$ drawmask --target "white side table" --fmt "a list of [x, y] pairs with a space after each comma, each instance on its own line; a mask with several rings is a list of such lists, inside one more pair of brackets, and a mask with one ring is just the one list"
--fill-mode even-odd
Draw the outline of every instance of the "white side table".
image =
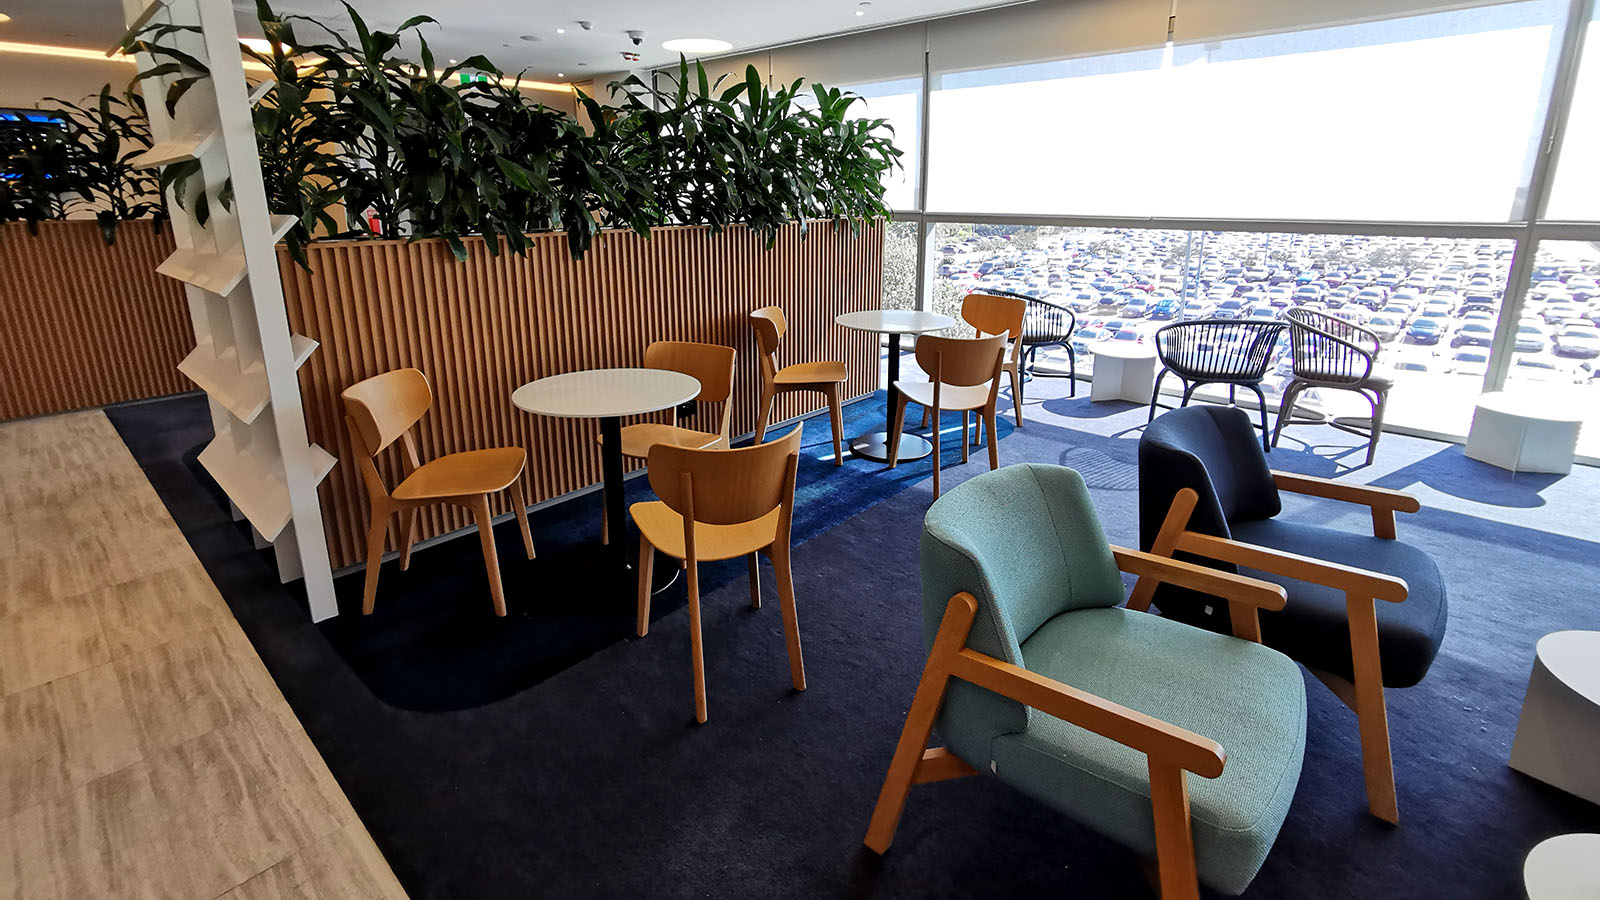
[[1539, 639], [1509, 764], [1518, 771], [1594, 803], [1600, 804], [1600, 765], [1596, 764], [1595, 748], [1600, 747], [1600, 631], [1571, 631], [1554, 632]]
[[1600, 835], [1577, 833], [1553, 837], [1538, 844], [1527, 856], [1524, 867], [1524, 883], [1529, 900], [1592, 900], [1600, 895]]
[[1534, 394], [1501, 391], [1484, 394], [1478, 399], [1464, 454], [1471, 458], [1516, 472], [1568, 474], [1573, 465], [1582, 417], [1576, 408], [1560, 405]]
[[1154, 346], [1140, 343], [1110, 340], [1096, 343], [1093, 348], [1093, 363], [1091, 394], [1091, 402], [1122, 400], [1146, 404], [1151, 401], [1158, 364]]

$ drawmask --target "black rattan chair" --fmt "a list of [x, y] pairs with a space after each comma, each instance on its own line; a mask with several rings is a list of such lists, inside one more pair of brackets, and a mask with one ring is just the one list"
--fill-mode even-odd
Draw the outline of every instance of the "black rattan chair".
[[1360, 394], [1371, 405], [1371, 415], [1362, 426], [1346, 419], [1319, 414], [1303, 421], [1320, 421], [1368, 440], [1367, 464], [1371, 465], [1381, 432], [1387, 396], [1394, 384], [1393, 373], [1376, 365], [1382, 346], [1378, 333], [1354, 323], [1319, 311], [1298, 307], [1288, 311], [1293, 359], [1293, 379], [1285, 391], [1271, 442], [1275, 447], [1285, 423], [1292, 424], [1296, 402], [1304, 390], [1315, 389], [1347, 390]]
[[1267, 424], [1267, 404], [1260, 385], [1272, 361], [1273, 351], [1286, 325], [1277, 321], [1202, 319], [1169, 324], [1155, 331], [1156, 350], [1163, 367], [1157, 375], [1148, 418], [1153, 421], [1159, 402], [1162, 381], [1170, 371], [1184, 383], [1181, 406], [1187, 406], [1194, 391], [1203, 384], [1229, 384], [1229, 404], [1234, 403], [1236, 387], [1244, 386], [1255, 392], [1259, 403], [1263, 450], [1270, 451], [1270, 434]]
[[[1064, 377], [1072, 379], [1069, 383], [1069, 396], [1076, 397], [1076, 359], [1070, 340], [1077, 327], [1076, 313], [1069, 308], [1054, 302], [1004, 290], [984, 290], [988, 294], [1016, 297], [1027, 302], [1027, 308], [1022, 339], [1024, 350], [1021, 375], [1023, 379]], [[1069, 364], [1069, 372], [1065, 374], [1054, 372], [1041, 372], [1036, 369], [1035, 358], [1038, 348], [1060, 346], [1066, 348]]]

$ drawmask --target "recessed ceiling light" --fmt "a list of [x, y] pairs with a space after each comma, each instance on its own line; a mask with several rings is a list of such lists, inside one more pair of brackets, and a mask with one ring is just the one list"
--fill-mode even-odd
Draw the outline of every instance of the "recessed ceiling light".
[[0, 12], [0, 23], [4, 23], [10, 21], [11, 17], [8, 15]]
[[565, 29], [563, 28], [558, 28], [557, 27], [556, 32], [558, 35], [565, 34]]
[[563, 77], [565, 77], [565, 73], [563, 72], [558, 72], [556, 74], [558, 78]]
[[856, 16], [860, 17], [865, 15], [865, 11], [858, 9], [855, 13]]
[[723, 40], [703, 38], [685, 38], [669, 40], [661, 45], [663, 49], [674, 52], [686, 53], [715, 53], [724, 52], [732, 49], [732, 44]]

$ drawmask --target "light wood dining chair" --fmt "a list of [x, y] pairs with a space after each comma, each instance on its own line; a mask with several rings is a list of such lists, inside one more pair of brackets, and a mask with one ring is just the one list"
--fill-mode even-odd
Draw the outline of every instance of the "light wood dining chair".
[[1027, 301], [1018, 297], [1004, 296], [973, 292], [963, 299], [961, 311], [962, 319], [975, 328], [978, 336], [993, 335], [1005, 336], [1011, 342], [1002, 369], [1009, 374], [1012, 390], [1013, 409], [1017, 426], [1023, 426], [1023, 399], [1020, 372], [1020, 361], [1023, 348], [1023, 332], [1027, 311]]
[[775, 570], [793, 687], [798, 692], [806, 688], [791, 569], [791, 530], [801, 434], [799, 425], [786, 436], [769, 443], [729, 450], [703, 450], [663, 444], [651, 447], [647, 463], [650, 484], [660, 500], [633, 504], [630, 511], [640, 532], [636, 634], [642, 637], [648, 633], [654, 555], [656, 550], [685, 561], [696, 717], [701, 724], [708, 719], [702, 646], [698, 562], [748, 557], [753, 608], [759, 608], [758, 552], [766, 552]]
[[779, 306], [768, 306], [756, 310], [749, 315], [758, 339], [762, 380], [762, 386], [755, 440], [758, 444], [763, 441], [773, 403], [778, 394], [797, 391], [813, 391], [823, 393], [827, 399], [831, 415], [835, 465], [843, 466], [841, 384], [849, 377], [844, 363], [833, 361], [804, 362], [782, 367], [777, 366], [776, 355], [787, 329], [786, 317]]
[[[647, 460], [650, 449], [658, 443], [697, 449], [726, 449], [730, 446], [731, 400], [735, 373], [736, 351], [732, 348], [713, 344], [671, 341], [655, 341], [645, 349], [643, 368], [675, 371], [696, 378], [702, 386], [696, 402], [721, 403], [720, 427], [717, 432], [705, 432], [678, 426], [679, 413], [674, 411], [674, 423], [643, 422], [625, 426], [621, 431], [621, 452], [624, 457]], [[602, 503], [602, 543], [609, 543], [609, 523]], [[603, 435], [597, 435], [596, 440], [603, 445]]]
[[998, 468], [995, 422], [997, 399], [1003, 368], [1006, 345], [1005, 335], [973, 339], [949, 338], [924, 334], [917, 340], [915, 354], [918, 365], [931, 377], [929, 382], [900, 380], [895, 383], [899, 397], [890, 444], [889, 468], [896, 468], [901, 434], [904, 428], [907, 403], [915, 402], [931, 411], [933, 431], [931, 436], [934, 492], [936, 500], [941, 491], [940, 458], [940, 414], [945, 411], [962, 411], [962, 461], [967, 462], [969, 454], [967, 436], [970, 412], [976, 411], [987, 428], [990, 468]]
[[[470, 508], [476, 521], [496, 615], [507, 615], [492, 530], [489, 495], [509, 488], [528, 559], [535, 555], [520, 478], [526, 463], [526, 452], [518, 446], [451, 453], [421, 464], [412, 428], [431, 407], [432, 391], [425, 374], [413, 367], [389, 372], [359, 382], [342, 392], [346, 417], [370, 504], [363, 614], [372, 613], [385, 539], [391, 515], [399, 513], [400, 527], [397, 538], [401, 571], [409, 569], [415, 508], [440, 502]], [[374, 462], [374, 458], [399, 439], [403, 478], [391, 492]]]

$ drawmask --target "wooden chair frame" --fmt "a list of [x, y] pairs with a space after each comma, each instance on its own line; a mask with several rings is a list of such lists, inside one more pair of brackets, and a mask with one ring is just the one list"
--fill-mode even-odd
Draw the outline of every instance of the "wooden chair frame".
[[797, 366], [778, 367], [777, 354], [787, 332], [787, 321], [781, 307], [769, 306], [752, 311], [750, 318], [757, 335], [759, 364], [762, 380], [754, 442], [758, 444], [764, 441], [773, 405], [779, 394], [801, 391], [823, 393], [830, 412], [835, 466], [842, 467], [844, 461], [843, 450], [842, 384], [848, 375], [835, 380], [781, 383], [776, 380], [785, 369], [793, 369]]
[[[997, 352], [990, 382], [991, 386], [986, 402], [977, 409], [962, 409], [962, 464], [968, 463], [970, 446], [967, 437], [969, 412], [978, 412], [977, 421], [987, 429], [987, 447], [991, 471], [999, 467], [995, 425], [998, 395], [1005, 362], [1006, 350], [1003, 340]], [[925, 423], [931, 418], [934, 428], [930, 442], [932, 446], [933, 489], [935, 500], [941, 495], [941, 440], [939, 425], [940, 415], [943, 411], [943, 390], [946, 386], [943, 380], [944, 363], [942, 354], [934, 353], [932, 369], [927, 371], [932, 385], [932, 405], [924, 407]], [[890, 437], [888, 469], [897, 468], [899, 447], [904, 428], [907, 404], [915, 402], [904, 390], [900, 390]], [[926, 343], [919, 339], [919, 366], [923, 365], [920, 349]], [[976, 440], [976, 424], [973, 436]], [[948, 385], [953, 387], [970, 385]]]
[[[1398, 577], [1187, 530], [1199, 495], [1191, 487], [1179, 490], [1149, 551], [1163, 559], [1181, 552], [1341, 590], [1346, 596], [1354, 682], [1324, 670], [1307, 668], [1357, 715], [1362, 752], [1364, 780], [1371, 815], [1397, 825], [1398, 810], [1380, 657], [1376, 611], [1377, 601], [1401, 603], [1408, 597], [1408, 584]], [[1402, 492], [1273, 470], [1273, 479], [1280, 490], [1370, 506], [1375, 537], [1392, 540], [1396, 537], [1395, 512], [1419, 512], [1419, 500]], [[1130, 595], [1129, 607], [1143, 611], [1149, 608], [1158, 584], [1141, 576]]]
[[974, 329], [978, 337], [1005, 335], [1010, 343], [1008, 357], [1004, 360], [1002, 369], [1010, 375], [1015, 420], [1018, 428], [1023, 427], [1023, 397], [1020, 367], [1025, 323], [1028, 309], [1028, 299], [1007, 294], [993, 294], [978, 290], [964, 296], [961, 312], [963, 320]]
[[[869, 825], [864, 844], [881, 855], [889, 849], [912, 785], [975, 775], [976, 770], [944, 748], [926, 747], [951, 678], [961, 679], [1146, 753], [1155, 826], [1157, 879], [1163, 900], [1197, 900], [1199, 894], [1186, 773], [1213, 779], [1223, 773], [1226, 750], [1214, 740], [966, 647], [978, 604], [972, 594], [962, 591], [951, 598], [930, 652]], [[1236, 637], [1259, 642], [1258, 609], [1281, 610], [1287, 597], [1279, 585], [1113, 545], [1112, 552], [1119, 568], [1144, 580], [1164, 581], [1219, 595], [1230, 603]]]

